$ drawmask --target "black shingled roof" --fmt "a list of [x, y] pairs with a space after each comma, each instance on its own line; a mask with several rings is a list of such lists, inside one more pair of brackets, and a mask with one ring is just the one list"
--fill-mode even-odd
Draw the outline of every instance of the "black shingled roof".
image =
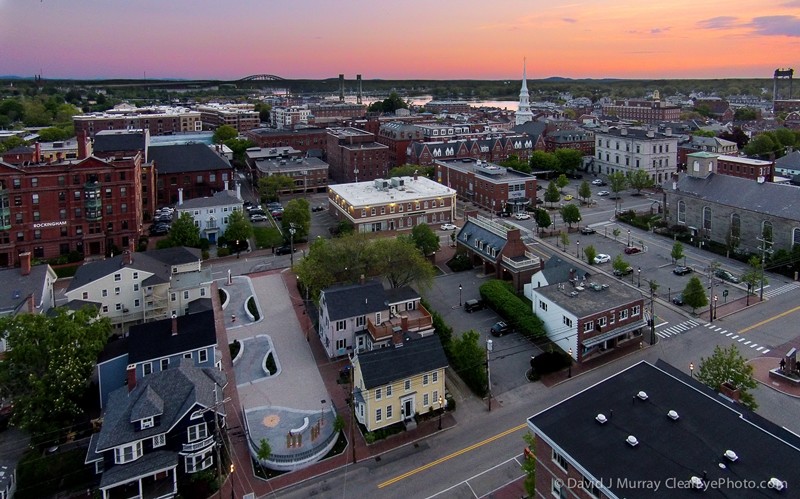
[[214, 345], [216, 345], [216, 332], [213, 309], [193, 314], [176, 317], [178, 335], [172, 335], [172, 318], [131, 326], [129, 334], [129, 363], [133, 364]]
[[361, 284], [353, 284], [333, 286], [324, 290], [325, 302], [330, 320], [334, 321], [368, 314], [388, 309], [382, 284], [374, 279]]
[[158, 146], [151, 146], [148, 150], [148, 158], [155, 163], [159, 174], [164, 174], [229, 169], [233, 168], [229, 161], [215, 152], [205, 144], [195, 143], [191, 144]]
[[433, 371], [448, 366], [448, 362], [438, 336], [434, 335], [411, 340], [406, 339], [401, 347], [390, 347], [359, 353], [357, 357], [366, 389], [384, 385], [397, 380], [411, 377], [421, 373]]
[[122, 151], [129, 152], [144, 151], [145, 147], [145, 134], [142, 132], [137, 132], [119, 131], [119, 133], [99, 133], [95, 135], [92, 147], [93, 151], [97, 153], [114, 152]]
[[[617, 497], [648, 498], [656, 494], [652, 488], [624, 486], [626, 482], [658, 481], [661, 485], [658, 493], [664, 497], [697, 497], [698, 492], [690, 489], [666, 488], [669, 480], [686, 483], [694, 476], [723, 484], [722, 488], [710, 488], [701, 494], [705, 497], [733, 497], [750, 498], [762, 493], [774, 492], [765, 488], [761, 491], [724, 484], [723, 480], [750, 480], [761, 483], [773, 477], [791, 482], [781, 495], [797, 497], [800, 490], [791, 483], [797, 475], [797, 465], [800, 455], [796, 437], [772, 424], [765, 424], [742, 407], [728, 402], [684, 374], [671, 373], [643, 361], [529, 418], [528, 423], [545, 442], [565, 457], [570, 466], [580, 465], [582, 474], [591, 480], [600, 481]], [[729, 462], [723, 456], [728, 449], [738, 454], [738, 461]], [[630, 434], [637, 438], [639, 444], [633, 447], [625, 441]], [[594, 419], [602, 412], [608, 421], [602, 425]], [[669, 410], [677, 411], [678, 419], [674, 420], [667, 416]], [[645, 401], [636, 396], [641, 390], [648, 394]], [[542, 456], [542, 460], [550, 461], [550, 456]], [[604, 496], [610, 494], [601, 488]]]

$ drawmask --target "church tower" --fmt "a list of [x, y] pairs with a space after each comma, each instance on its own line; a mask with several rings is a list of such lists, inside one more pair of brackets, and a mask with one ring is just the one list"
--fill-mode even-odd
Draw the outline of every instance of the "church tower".
[[523, 65], [523, 75], [518, 110], [516, 113], [516, 125], [520, 125], [529, 122], [533, 120], [533, 115], [530, 109], [529, 98], [529, 94], [527, 86], [526, 67], [526, 61], [524, 58]]

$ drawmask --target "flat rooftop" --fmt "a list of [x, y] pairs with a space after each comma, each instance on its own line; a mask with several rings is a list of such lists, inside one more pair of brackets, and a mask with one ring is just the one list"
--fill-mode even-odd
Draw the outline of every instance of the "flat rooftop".
[[[425, 199], [454, 196], [457, 191], [429, 179], [420, 177], [416, 180], [411, 177], [398, 177], [404, 184], [402, 190], [392, 187], [385, 190], [377, 188], [374, 181], [329, 185], [329, 191], [333, 194], [339, 196], [354, 207], [382, 204], [390, 202], [405, 202]], [[388, 181], [390, 186], [392, 181]]]
[[735, 162], [737, 163], [755, 166], [768, 166], [773, 164], [773, 161], [768, 161], [749, 158], [737, 156], [723, 155], [719, 155], [717, 159], [723, 161]]
[[[612, 279], [596, 273], [576, 282], [583, 289], [579, 290], [568, 282], [563, 284], [563, 290], [559, 283], [532, 289], [532, 292], [544, 296], [578, 317], [583, 317], [629, 304], [633, 301], [645, 297], [641, 292], [622, 283], [617, 279]], [[598, 291], [595, 286], [601, 287]]]
[[460, 159], [436, 160], [436, 162], [453, 169], [466, 173], [473, 173], [491, 182], [502, 183], [506, 183], [511, 181], [528, 180], [537, 178], [533, 175], [509, 169], [489, 162], [467, 158]]
[[[764, 496], [799, 497], [797, 465], [800, 455], [800, 437], [727, 400], [668, 364], [659, 361], [657, 366], [642, 361], [529, 418], [528, 426], [541, 439], [566, 458], [568, 465], [596, 484], [604, 497], [650, 498], [659, 495], [663, 497], [721, 497], [748, 498]], [[767, 488], [766, 484], [772, 477], [788, 482], [788, 487], [781, 492]], [[706, 489], [701, 492], [687, 486], [693, 476], [705, 479]], [[729, 449], [739, 457], [733, 462], [724, 456]], [[596, 420], [599, 413], [607, 419], [603, 425]], [[638, 444], [632, 445], [626, 440], [634, 436]], [[677, 420], [667, 414], [675, 410]], [[646, 393], [646, 400], [638, 396], [639, 392]], [[550, 456], [539, 456], [543, 460], [550, 461]]]

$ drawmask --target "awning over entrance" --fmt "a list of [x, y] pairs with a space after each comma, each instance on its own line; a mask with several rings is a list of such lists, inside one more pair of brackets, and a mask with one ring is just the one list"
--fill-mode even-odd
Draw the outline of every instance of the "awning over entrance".
[[585, 340], [581, 343], [586, 347], [589, 348], [604, 342], [608, 340], [638, 329], [647, 325], [646, 321], [640, 320], [633, 323], [620, 327]]
[[522, 198], [517, 198], [509, 199], [506, 204], [511, 205], [522, 206], [526, 206], [530, 204], [530, 199], [526, 197], [520, 197]]

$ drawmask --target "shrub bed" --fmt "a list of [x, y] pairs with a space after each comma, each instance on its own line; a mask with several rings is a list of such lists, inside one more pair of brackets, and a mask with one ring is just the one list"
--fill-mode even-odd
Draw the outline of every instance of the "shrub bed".
[[546, 334], [543, 323], [532, 311], [530, 304], [516, 295], [512, 289], [510, 283], [494, 279], [483, 284], [480, 288], [480, 297], [515, 329], [525, 336], [531, 339], [544, 338]]
[[248, 310], [253, 317], [255, 322], [260, 319], [260, 315], [253, 296], [250, 296], [247, 300], [246, 305]]
[[571, 360], [568, 355], [560, 351], [547, 351], [538, 355], [531, 359], [531, 366], [534, 372], [534, 376], [538, 378], [542, 375], [557, 371], [569, 365]]
[[458, 253], [445, 264], [454, 272], [459, 272], [463, 271], [470, 270], [474, 267], [469, 256], [465, 253]]
[[275, 362], [274, 357], [272, 352], [270, 352], [266, 360], [266, 367], [270, 374], [270, 375], [274, 375], [277, 371], [277, 366]]

